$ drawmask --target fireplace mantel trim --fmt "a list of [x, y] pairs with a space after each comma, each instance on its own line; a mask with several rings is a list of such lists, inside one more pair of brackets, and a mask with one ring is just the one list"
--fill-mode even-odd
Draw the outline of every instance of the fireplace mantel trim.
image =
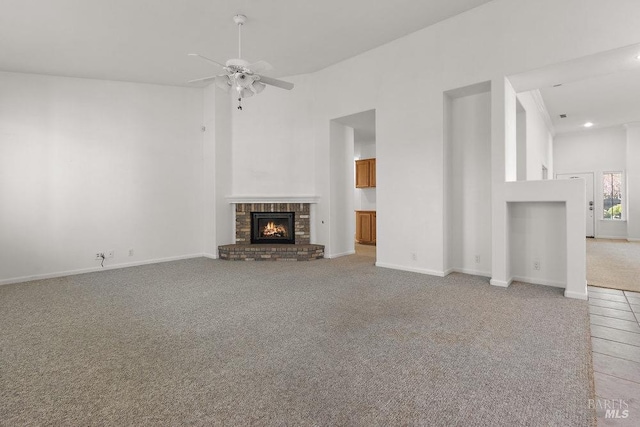
[[320, 197], [318, 196], [305, 195], [299, 196], [289, 196], [267, 195], [243, 195], [241, 196], [226, 196], [225, 198], [229, 204], [258, 203], [301, 203], [318, 204]]

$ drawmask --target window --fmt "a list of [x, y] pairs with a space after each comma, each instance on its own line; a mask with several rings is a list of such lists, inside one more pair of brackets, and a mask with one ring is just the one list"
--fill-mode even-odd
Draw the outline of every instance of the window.
[[622, 198], [622, 172], [605, 172], [603, 175], [603, 219], [619, 220], [623, 219]]

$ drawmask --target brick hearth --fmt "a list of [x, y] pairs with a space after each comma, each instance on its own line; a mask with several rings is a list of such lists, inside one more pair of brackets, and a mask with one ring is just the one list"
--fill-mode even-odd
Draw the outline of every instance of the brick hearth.
[[308, 261], [323, 258], [324, 254], [324, 246], [308, 244], [304, 245], [279, 245], [275, 244], [271, 245], [267, 244], [240, 245], [237, 244], [233, 245], [224, 245], [219, 247], [219, 255], [221, 259], [230, 260], [261, 261]]
[[[236, 260], [303, 261], [324, 258], [324, 245], [310, 244], [310, 203], [237, 203], [235, 208], [236, 222], [236, 244], [219, 246], [219, 258], [227, 260]], [[294, 226], [295, 240], [295, 245], [281, 244], [251, 244], [251, 212], [295, 212]]]

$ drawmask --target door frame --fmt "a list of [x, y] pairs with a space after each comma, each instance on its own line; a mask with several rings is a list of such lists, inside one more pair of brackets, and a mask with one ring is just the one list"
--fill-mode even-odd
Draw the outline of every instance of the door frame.
[[[589, 172], [577, 172], [559, 173], [555, 173], [555, 178], [557, 181], [559, 175], [565, 176], [576, 175], [591, 175], [592, 183], [592, 199], [593, 203], [592, 208], [592, 225], [593, 235], [589, 236], [585, 236], [594, 239], [597, 233], [596, 226], [596, 198], [595, 200], [596, 189], [595, 172], [591, 171]], [[588, 194], [587, 199], [588, 201]]]

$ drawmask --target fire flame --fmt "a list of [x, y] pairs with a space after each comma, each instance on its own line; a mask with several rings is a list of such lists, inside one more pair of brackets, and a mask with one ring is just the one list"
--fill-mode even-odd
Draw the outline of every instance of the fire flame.
[[263, 237], [287, 237], [287, 232], [286, 227], [280, 224], [275, 224], [272, 220], [264, 227], [261, 233]]

